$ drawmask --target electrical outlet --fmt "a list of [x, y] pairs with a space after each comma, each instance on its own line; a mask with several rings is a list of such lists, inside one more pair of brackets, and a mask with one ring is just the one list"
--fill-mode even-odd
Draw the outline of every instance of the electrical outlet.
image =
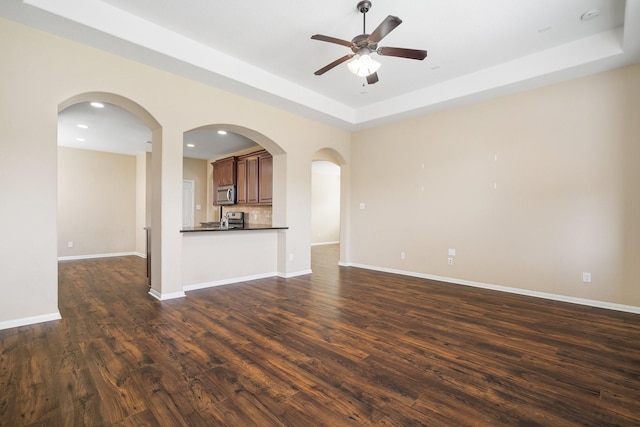
[[363, 210], [364, 208], [365, 210], [365, 203], [360, 203], [359, 205], [359, 209]]
[[406, 253], [405, 252], [401, 252], [400, 254], [400, 258], [403, 259], [407, 258], [406, 257]]
[[591, 283], [592, 279], [591, 277], [591, 273], [589, 272], [583, 272], [582, 274], [584, 284], [585, 283]]
[[294, 259], [294, 255], [295, 254], [291, 253], [289, 255], [289, 261], [293, 261]]
[[450, 256], [447, 260], [448, 265], [453, 265], [454, 263], [454, 259], [451, 257]]
[[67, 245], [69, 249], [70, 248], [73, 248], [73, 242], [71, 241], [69, 241]]

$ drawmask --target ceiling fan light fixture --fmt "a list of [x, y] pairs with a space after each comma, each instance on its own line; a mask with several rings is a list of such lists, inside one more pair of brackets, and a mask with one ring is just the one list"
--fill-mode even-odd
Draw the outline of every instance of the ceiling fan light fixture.
[[353, 74], [366, 78], [368, 84], [373, 84], [379, 81], [377, 71], [382, 65], [369, 56], [372, 52], [379, 55], [419, 60], [426, 59], [427, 51], [423, 50], [378, 46], [379, 42], [403, 22], [398, 16], [388, 15], [371, 34], [366, 32], [366, 13], [371, 9], [371, 0], [361, 0], [356, 7], [363, 16], [363, 33], [355, 37], [350, 41], [319, 34], [312, 35], [311, 39], [332, 43], [348, 47], [353, 53], [345, 55], [318, 70], [314, 74], [319, 76], [343, 63], [347, 63], [348, 68]]
[[366, 54], [357, 54], [352, 61], [348, 62], [347, 66], [352, 73], [358, 76], [362, 77], [366, 77], [376, 72], [380, 68], [381, 64], [373, 59], [370, 55]]

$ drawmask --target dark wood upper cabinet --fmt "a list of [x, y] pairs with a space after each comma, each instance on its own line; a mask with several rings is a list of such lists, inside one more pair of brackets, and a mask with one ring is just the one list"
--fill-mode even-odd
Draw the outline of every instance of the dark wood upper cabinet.
[[247, 154], [238, 157], [237, 164], [237, 204], [272, 204], [272, 191], [273, 185], [272, 181], [273, 169], [272, 157], [266, 150]]
[[236, 183], [237, 183], [236, 192], [236, 196], [237, 204], [247, 204], [247, 160], [243, 158], [239, 158], [236, 165], [237, 178]]
[[247, 159], [247, 204], [257, 204], [259, 201], [258, 192], [259, 194], [259, 173], [258, 169], [259, 165], [258, 156], [252, 156]]
[[273, 157], [267, 153], [259, 157], [259, 168], [258, 166], [259, 176], [258, 182], [259, 188], [258, 192], [259, 198], [258, 203], [263, 204], [272, 204], [273, 182]]
[[216, 205], [216, 199], [215, 195], [217, 194], [218, 187], [222, 186], [235, 185], [237, 177], [236, 167], [237, 159], [236, 157], [228, 157], [211, 163], [213, 167], [213, 204]]
[[214, 162], [219, 166], [220, 170], [220, 178], [219, 185], [223, 186], [232, 185], [236, 184], [236, 157], [229, 157], [231, 158], [224, 159], [220, 161]]

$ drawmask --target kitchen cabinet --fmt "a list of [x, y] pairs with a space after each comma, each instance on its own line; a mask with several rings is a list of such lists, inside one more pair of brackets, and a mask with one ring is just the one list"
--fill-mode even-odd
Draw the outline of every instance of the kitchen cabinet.
[[267, 155], [260, 156], [258, 170], [259, 174], [258, 183], [259, 188], [258, 193], [258, 203], [263, 204], [272, 204], [273, 182], [273, 157], [267, 153]]
[[272, 156], [268, 152], [263, 150], [238, 157], [237, 166], [237, 183], [238, 187], [237, 192], [237, 204], [266, 204], [270, 205], [272, 202], [272, 190], [273, 186], [272, 182], [273, 168]]
[[237, 204], [247, 204], [247, 186], [246, 171], [247, 163], [246, 159], [239, 158], [236, 164], [236, 170], [237, 176], [236, 185], [237, 183], [236, 196]]
[[258, 156], [252, 156], [247, 159], [247, 204], [257, 204], [259, 201], [258, 193], [259, 187], [258, 160]]
[[236, 157], [228, 157], [230, 158], [225, 158], [212, 163], [213, 167], [214, 181], [218, 186], [235, 185], [236, 183]]
[[218, 187], [232, 185], [236, 185], [237, 174], [236, 169], [237, 157], [229, 157], [227, 158], [221, 159], [211, 163], [213, 167], [213, 192], [214, 198], [213, 203], [215, 206], [216, 202], [215, 196], [217, 193]]

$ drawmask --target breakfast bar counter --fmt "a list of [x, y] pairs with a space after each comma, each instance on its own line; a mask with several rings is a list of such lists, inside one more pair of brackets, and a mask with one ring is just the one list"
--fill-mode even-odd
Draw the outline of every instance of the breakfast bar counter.
[[243, 231], [266, 230], [285, 230], [289, 227], [282, 227], [269, 225], [251, 224], [247, 224], [241, 227], [237, 227], [221, 228], [218, 223], [211, 223], [197, 226], [187, 227], [183, 227], [180, 231], [184, 233], [197, 232], [212, 232]]

